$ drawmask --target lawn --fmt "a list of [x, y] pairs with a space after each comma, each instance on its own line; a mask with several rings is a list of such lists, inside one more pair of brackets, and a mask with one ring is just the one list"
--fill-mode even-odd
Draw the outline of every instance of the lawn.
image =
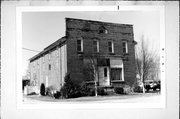
[[23, 96], [24, 98], [24, 102], [37, 102], [35, 101], [39, 102], [37, 101], [44, 102], [88, 102], [101, 101], [116, 100], [123, 100], [137, 98], [144, 97], [148, 97], [153, 96], [160, 95], [160, 94], [156, 92], [152, 92], [150, 93], [144, 93], [146, 94], [140, 93], [133, 93], [126, 95], [119, 95], [121, 94], [112, 95], [100, 96], [98, 95], [97, 97], [93, 96], [89, 96], [76, 98], [64, 99], [56, 99], [52, 97], [47, 96], [33, 95]]

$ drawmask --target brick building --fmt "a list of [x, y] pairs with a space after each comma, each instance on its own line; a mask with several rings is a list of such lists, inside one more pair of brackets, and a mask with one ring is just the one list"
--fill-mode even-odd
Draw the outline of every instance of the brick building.
[[65, 73], [69, 73], [74, 83], [80, 84], [83, 81], [94, 81], [93, 75], [91, 75], [94, 70], [88, 70], [87, 66], [92, 63], [92, 65], [96, 71], [96, 81], [99, 86], [118, 86], [123, 84], [127, 84], [131, 86], [134, 84], [136, 76], [135, 59], [135, 49], [136, 41], [134, 41], [133, 29], [133, 25], [123, 24], [109, 23], [97, 21], [85, 20], [80, 19], [66, 18], [66, 36], [58, 40], [47, 47], [41, 52], [30, 59], [31, 83], [40, 87], [41, 83], [44, 83], [46, 87], [53, 86], [59, 89], [63, 85]]

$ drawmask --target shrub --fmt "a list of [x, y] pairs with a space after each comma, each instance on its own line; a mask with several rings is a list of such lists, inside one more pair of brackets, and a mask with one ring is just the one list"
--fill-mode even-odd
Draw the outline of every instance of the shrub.
[[128, 85], [125, 85], [123, 88], [123, 92], [124, 94], [128, 94], [132, 92], [131, 89], [132, 88]]
[[59, 99], [61, 95], [60, 91], [57, 91], [54, 95], [55, 99]]
[[143, 89], [139, 86], [135, 86], [134, 88], [134, 92], [141, 93], [143, 92]]
[[43, 82], [40, 87], [40, 94], [43, 96], [45, 96], [45, 86]]
[[103, 87], [98, 87], [97, 89], [98, 95], [107, 95], [107, 93], [105, 92]]
[[46, 88], [46, 95], [49, 96], [53, 97], [55, 91], [56, 91], [54, 87], [52, 86], [50, 86]]
[[88, 92], [88, 96], [95, 96], [95, 88], [89, 88]]
[[89, 96], [90, 95], [89, 91], [90, 93], [90, 88], [88, 88], [87, 84], [84, 82], [82, 82], [80, 88], [81, 97], [82, 96]]
[[124, 90], [123, 87], [115, 87], [114, 89], [115, 93], [120, 94], [124, 94]]
[[73, 84], [72, 80], [71, 79], [69, 74], [68, 73], [65, 77], [65, 81], [64, 79], [65, 82], [63, 86], [60, 91], [61, 92], [61, 96], [64, 98], [71, 98], [80, 97], [81, 95], [81, 93], [80, 88], [81, 90], [80, 86]]

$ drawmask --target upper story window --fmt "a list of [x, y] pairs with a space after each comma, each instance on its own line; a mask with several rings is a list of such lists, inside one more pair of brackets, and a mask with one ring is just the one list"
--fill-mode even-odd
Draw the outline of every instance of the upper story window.
[[83, 52], [83, 39], [77, 39], [77, 51], [79, 52]]
[[108, 49], [109, 53], [114, 53], [114, 45], [113, 41], [108, 41]]
[[99, 41], [97, 40], [93, 40], [93, 46], [94, 52], [97, 52], [95, 53], [99, 52]]
[[123, 53], [128, 53], [128, 46], [127, 41], [123, 41], [122, 44], [123, 49]]

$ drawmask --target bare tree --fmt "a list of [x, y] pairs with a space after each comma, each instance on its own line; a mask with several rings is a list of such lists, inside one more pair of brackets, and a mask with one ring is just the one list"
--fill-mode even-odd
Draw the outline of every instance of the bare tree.
[[145, 36], [142, 36], [139, 47], [136, 47], [136, 62], [137, 74], [139, 75], [141, 82], [142, 80], [143, 88], [143, 93], [145, 93], [144, 82], [145, 84], [145, 82], [152, 73], [152, 71], [157, 71], [159, 67], [159, 63], [158, 61], [159, 59], [156, 52], [152, 50], [151, 52], [149, 48], [148, 49], [148, 45], [151, 45], [147, 43], [149, 42], [145, 42], [144, 37]]
[[89, 82], [93, 81], [95, 90], [95, 96], [96, 96], [98, 95], [97, 90], [97, 83], [99, 79], [98, 78], [99, 76], [97, 63], [99, 58], [100, 58], [98, 54], [87, 53], [85, 56], [84, 54], [85, 58], [85, 62], [84, 60], [85, 67], [84, 72], [86, 76], [86, 78], [89, 77], [87, 80], [87, 83], [89, 80]]

